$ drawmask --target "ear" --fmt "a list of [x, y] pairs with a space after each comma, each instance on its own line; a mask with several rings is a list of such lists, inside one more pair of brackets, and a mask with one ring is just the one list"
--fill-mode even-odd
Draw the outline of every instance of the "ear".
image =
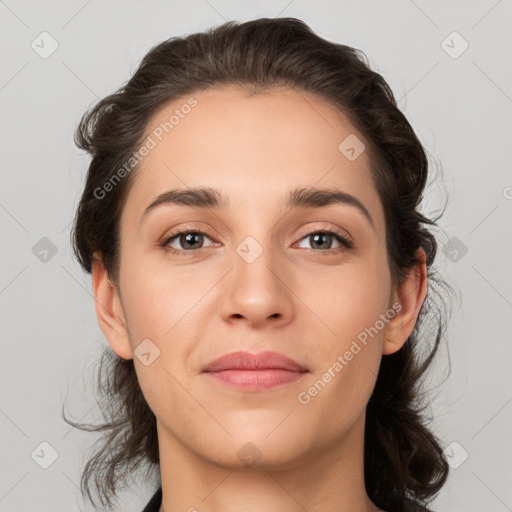
[[100, 328], [112, 349], [119, 357], [126, 359], [132, 359], [133, 357], [124, 315], [117, 288], [111, 283], [103, 262], [103, 259], [98, 252], [93, 253], [92, 270], [92, 283], [96, 314]]
[[403, 282], [399, 284], [392, 294], [392, 304], [400, 303], [401, 309], [396, 308], [397, 313], [387, 324], [385, 332], [385, 338], [383, 346], [383, 354], [385, 355], [394, 353], [402, 347], [414, 329], [418, 315], [427, 293], [427, 281], [426, 252], [420, 247], [415, 254], [416, 263], [410, 268]]

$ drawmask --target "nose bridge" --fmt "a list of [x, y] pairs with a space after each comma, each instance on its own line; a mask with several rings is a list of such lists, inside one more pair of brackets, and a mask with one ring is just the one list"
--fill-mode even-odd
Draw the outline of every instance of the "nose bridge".
[[286, 267], [278, 265], [283, 260], [273, 246], [272, 233], [261, 228], [256, 235], [247, 235], [238, 245], [233, 248], [233, 269], [223, 301], [222, 312], [225, 319], [243, 317], [254, 326], [271, 318], [278, 318], [282, 321], [289, 321], [292, 314], [292, 302], [287, 284]]

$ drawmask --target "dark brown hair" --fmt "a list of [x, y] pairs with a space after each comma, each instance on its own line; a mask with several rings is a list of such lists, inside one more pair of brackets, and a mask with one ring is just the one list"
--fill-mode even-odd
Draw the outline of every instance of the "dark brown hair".
[[[90, 274], [93, 253], [99, 251], [112, 282], [118, 285], [120, 216], [137, 167], [99, 200], [97, 191], [118, 172], [142, 142], [152, 116], [168, 102], [215, 86], [236, 85], [254, 93], [282, 86], [313, 94], [339, 110], [366, 139], [375, 185], [385, 212], [387, 259], [394, 283], [399, 282], [415, 261], [415, 251], [422, 246], [427, 255], [428, 293], [412, 335], [398, 352], [383, 356], [375, 388], [367, 406], [364, 461], [366, 490], [371, 500], [384, 510], [403, 511], [408, 498], [427, 503], [435, 497], [447, 479], [448, 469], [440, 443], [428, 427], [427, 406], [422, 380], [442, 341], [446, 327], [446, 304], [433, 285], [445, 285], [437, 276], [433, 266], [437, 245], [433, 230], [439, 217], [431, 219], [418, 212], [427, 182], [428, 164], [426, 153], [408, 121], [399, 109], [391, 89], [381, 75], [371, 69], [364, 53], [349, 46], [333, 43], [318, 36], [302, 21], [291, 18], [253, 20], [245, 23], [229, 22], [201, 33], [172, 38], [153, 47], [145, 56], [131, 79], [116, 92], [104, 98], [84, 115], [75, 135], [76, 144], [92, 156], [83, 193], [78, 206], [72, 233], [73, 249], [83, 269]], [[88, 426], [66, 420], [71, 425], [89, 431], [105, 431], [102, 445], [87, 463], [82, 475], [81, 487], [94, 505], [89, 482], [93, 478], [102, 503], [110, 507], [121, 482], [144, 462], [154, 468], [159, 462], [156, 420], [140, 389], [132, 360], [121, 359], [107, 347], [99, 364], [98, 379], [105, 424]]]

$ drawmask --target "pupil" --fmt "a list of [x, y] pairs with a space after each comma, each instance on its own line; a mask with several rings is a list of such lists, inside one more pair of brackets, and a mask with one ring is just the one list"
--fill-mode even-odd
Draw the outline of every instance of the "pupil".
[[331, 236], [332, 235], [320, 234], [314, 234], [316, 235], [312, 235], [315, 241], [314, 243], [316, 244], [318, 240], [318, 238], [323, 238]]
[[[189, 233], [183, 236], [180, 238], [187, 243], [183, 245], [189, 244], [194, 245], [194, 238], [202, 236], [201, 234], [197, 233]], [[325, 244], [326, 243], [322, 244], [322, 240], [326, 241], [325, 240], [326, 237], [330, 237], [332, 235], [320, 234], [314, 234], [312, 236], [314, 240], [314, 244], [321, 246], [319, 247], [325, 246]], [[196, 243], [197, 245], [197, 241], [196, 239]]]
[[183, 242], [183, 238], [186, 242], [187, 243], [191, 243], [193, 246], [193, 238], [195, 237], [202, 236], [198, 233], [190, 233], [183, 236], [182, 234], [182, 240]]

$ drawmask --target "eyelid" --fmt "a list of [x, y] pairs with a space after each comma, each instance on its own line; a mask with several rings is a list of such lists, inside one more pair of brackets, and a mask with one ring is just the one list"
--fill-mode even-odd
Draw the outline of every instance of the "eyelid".
[[[301, 239], [306, 236], [319, 232], [328, 231], [334, 232], [345, 239], [352, 244], [355, 242], [349, 232], [345, 230], [334, 225], [323, 222], [318, 223], [311, 223], [307, 225], [309, 227], [304, 227], [300, 229], [298, 235]], [[313, 226], [310, 225], [313, 224]]]
[[[186, 226], [181, 226], [166, 233], [159, 241], [159, 245], [169, 243], [170, 239], [175, 238], [175, 237], [184, 233], [190, 233], [188, 232], [202, 234], [215, 241], [215, 238], [210, 234], [208, 230], [201, 227], [190, 225], [184, 225]], [[185, 251], [190, 253], [193, 251]]]
[[[216, 242], [215, 238], [206, 229], [195, 226], [189, 224], [175, 229], [165, 234], [158, 243], [160, 247], [164, 247], [169, 251], [184, 254], [192, 255], [199, 251], [215, 246]], [[308, 236], [318, 233], [330, 233], [334, 236], [337, 235], [342, 239], [340, 243], [345, 246], [344, 250], [349, 250], [354, 248], [354, 242], [352, 236], [347, 231], [340, 228], [324, 222], [325, 223], [317, 223], [311, 226], [311, 223], [306, 227], [301, 228], [296, 236], [298, 239], [294, 242], [293, 246]], [[196, 249], [188, 250], [169, 248], [168, 245], [173, 239], [182, 234], [191, 232], [204, 235], [212, 240], [213, 244], [209, 246]], [[340, 248], [319, 251], [312, 249], [303, 248], [303, 250], [329, 254], [340, 249]]]
[[[345, 230], [324, 222], [314, 224], [313, 228], [309, 223], [308, 227], [304, 227], [300, 229], [297, 235], [301, 238], [308, 235], [312, 234], [324, 229], [334, 231], [343, 236], [352, 242], [353, 239], [349, 232]], [[208, 231], [207, 229], [189, 224], [172, 230], [164, 235], [161, 239], [161, 242], [177, 234], [180, 234], [185, 231], [204, 233], [211, 238], [214, 238]]]

